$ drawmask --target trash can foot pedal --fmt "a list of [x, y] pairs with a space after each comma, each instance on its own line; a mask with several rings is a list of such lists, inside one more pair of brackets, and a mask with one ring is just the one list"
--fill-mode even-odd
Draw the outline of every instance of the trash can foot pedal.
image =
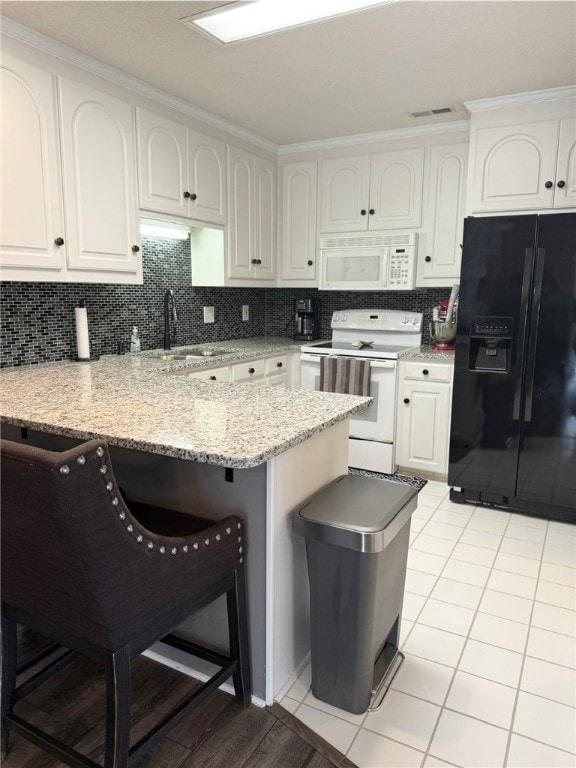
[[387, 668], [385, 673], [376, 687], [372, 692], [370, 703], [368, 707], [368, 711], [374, 711], [380, 708], [387, 693], [399, 669], [405, 658], [404, 654], [398, 650]]

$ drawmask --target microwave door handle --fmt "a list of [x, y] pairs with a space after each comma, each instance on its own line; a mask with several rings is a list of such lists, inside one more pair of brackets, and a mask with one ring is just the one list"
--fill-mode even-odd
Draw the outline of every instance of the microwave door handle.
[[382, 265], [382, 284], [384, 288], [388, 288], [389, 284], [389, 248], [385, 247], [383, 250]]

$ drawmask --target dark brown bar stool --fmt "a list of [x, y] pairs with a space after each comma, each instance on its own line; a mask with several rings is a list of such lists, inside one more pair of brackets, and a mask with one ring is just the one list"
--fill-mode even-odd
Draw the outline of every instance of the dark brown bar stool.
[[[0, 444], [1, 456], [2, 524], [2, 636], [1, 749], [6, 755], [9, 733], [12, 729], [69, 765], [97, 768], [98, 764], [14, 714], [14, 705], [80, 654], [104, 662], [106, 673], [106, 715], [105, 768], [125, 768], [133, 765], [221, 683], [232, 676], [237, 701], [246, 707], [250, 698], [250, 687], [244, 569], [245, 540], [242, 521], [234, 515], [217, 522], [187, 514], [124, 501], [115, 480], [106, 444], [95, 439], [64, 452], [54, 452], [3, 440]], [[188, 697], [143, 738], [130, 748], [130, 661], [158, 640], [220, 666], [219, 671]], [[224, 656], [170, 633], [185, 619], [223, 594], [227, 596], [230, 656]], [[20, 623], [70, 650], [58, 659], [47, 663], [25, 683], [17, 685], [16, 630]]]

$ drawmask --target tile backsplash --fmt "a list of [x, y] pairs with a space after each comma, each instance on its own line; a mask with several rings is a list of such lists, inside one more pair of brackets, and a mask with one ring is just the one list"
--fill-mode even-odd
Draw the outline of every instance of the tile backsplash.
[[[119, 342], [127, 347], [133, 325], [138, 327], [143, 349], [161, 348], [163, 344], [163, 298], [167, 288], [173, 288], [178, 308], [177, 344], [205, 343], [256, 336], [291, 336], [293, 332], [293, 304], [295, 299], [318, 296], [320, 303], [322, 337], [330, 337], [330, 318], [334, 310], [355, 307], [366, 307], [422, 311], [425, 315], [424, 342], [428, 341], [428, 324], [434, 304], [449, 295], [449, 289], [378, 293], [317, 291], [313, 289], [257, 288], [207, 288], [191, 286], [190, 242], [147, 237], [142, 242], [144, 285], [119, 285], [52, 283], [3, 282], [1, 286], [0, 317], [1, 327], [0, 347], [2, 367], [72, 359], [76, 353], [74, 309], [83, 299], [87, 308], [92, 357], [117, 353]], [[203, 323], [203, 306], [215, 307], [215, 323]], [[242, 321], [242, 305], [249, 305], [250, 321]]]

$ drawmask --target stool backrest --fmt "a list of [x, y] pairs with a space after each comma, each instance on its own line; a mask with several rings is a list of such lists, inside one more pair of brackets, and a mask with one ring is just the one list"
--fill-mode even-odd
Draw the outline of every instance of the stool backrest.
[[114, 478], [107, 447], [102, 441], [92, 440], [65, 452], [53, 452], [23, 444], [0, 440], [2, 542], [2, 601], [89, 641], [106, 647], [113, 643], [114, 629], [121, 620], [128, 597], [123, 592], [135, 589], [138, 583], [133, 557], [137, 548], [126, 533], [117, 509], [125, 509]]

